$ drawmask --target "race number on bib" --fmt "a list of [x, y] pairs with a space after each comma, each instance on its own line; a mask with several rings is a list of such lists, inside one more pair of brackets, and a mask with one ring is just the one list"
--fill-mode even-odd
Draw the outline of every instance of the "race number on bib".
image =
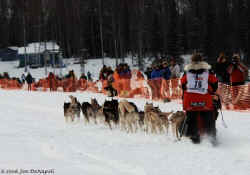
[[208, 71], [207, 71], [200, 74], [195, 74], [188, 72], [187, 75], [187, 92], [194, 93], [202, 94], [206, 94], [208, 89], [208, 78], [209, 74]]

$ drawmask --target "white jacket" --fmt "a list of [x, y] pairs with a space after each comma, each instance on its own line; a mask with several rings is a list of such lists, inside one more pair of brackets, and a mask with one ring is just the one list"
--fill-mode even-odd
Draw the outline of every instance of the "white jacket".
[[169, 67], [171, 72], [171, 78], [179, 78], [180, 76], [180, 68], [178, 64], [173, 65], [175, 66], [171, 66]]

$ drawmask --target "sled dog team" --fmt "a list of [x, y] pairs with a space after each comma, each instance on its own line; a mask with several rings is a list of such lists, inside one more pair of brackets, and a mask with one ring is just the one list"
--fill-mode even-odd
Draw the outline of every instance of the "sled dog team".
[[84, 117], [85, 123], [92, 121], [96, 124], [99, 123], [105, 123], [111, 129], [115, 126], [119, 126], [121, 130], [128, 132], [135, 132], [142, 128], [146, 133], [161, 133], [168, 132], [170, 125], [173, 133], [179, 140], [178, 128], [179, 129], [186, 116], [183, 111], [172, 112], [162, 112], [158, 107], [154, 107], [152, 103], [146, 103], [144, 107], [144, 111], [139, 111], [135, 104], [126, 100], [122, 100], [119, 102], [115, 99], [108, 101], [106, 100], [102, 106], [99, 105], [96, 99], [91, 99], [91, 102], [83, 102], [81, 105], [75, 96], [70, 95], [71, 102], [68, 103], [64, 102], [64, 113], [65, 121], [68, 122], [69, 117], [73, 123], [76, 116], [80, 121], [80, 116], [81, 110]]

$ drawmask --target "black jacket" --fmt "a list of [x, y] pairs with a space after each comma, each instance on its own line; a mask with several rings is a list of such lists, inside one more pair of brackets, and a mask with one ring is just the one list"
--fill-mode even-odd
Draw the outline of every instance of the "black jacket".
[[219, 82], [226, 83], [226, 84], [230, 82], [230, 76], [227, 71], [227, 69], [229, 65], [229, 63], [227, 62], [223, 63], [216, 63], [215, 65], [215, 69], [214, 69], [217, 79], [218, 77]]
[[33, 79], [31, 75], [32, 74], [28, 74], [26, 77], [26, 81], [29, 85], [30, 84], [33, 82]]

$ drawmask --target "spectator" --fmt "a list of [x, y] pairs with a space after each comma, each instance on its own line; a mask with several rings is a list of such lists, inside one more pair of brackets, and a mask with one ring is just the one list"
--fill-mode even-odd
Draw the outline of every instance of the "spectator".
[[68, 78], [72, 78], [70, 79], [75, 80], [77, 79], [75, 75], [74, 70], [70, 70], [72, 71], [69, 71], [69, 74]]
[[25, 83], [25, 79], [26, 79], [24, 72], [21, 76], [21, 81], [23, 85]]
[[153, 69], [151, 73], [151, 79], [157, 79], [162, 77], [162, 75], [163, 71], [161, 70], [160, 65], [155, 65], [154, 64]]
[[50, 91], [52, 91], [56, 89], [56, 88], [52, 86], [55, 86], [56, 82], [55, 76], [51, 71], [48, 76], [49, 86]]
[[227, 84], [231, 83], [230, 82], [230, 76], [228, 72], [226, 71], [229, 65], [229, 62], [228, 62], [226, 57], [224, 53], [222, 53], [224, 52], [220, 53], [219, 58], [218, 56], [217, 63], [215, 65], [215, 70], [214, 68], [216, 75], [217, 79], [218, 77], [219, 82]]
[[10, 79], [8, 72], [4, 72], [3, 75], [4, 78], [6, 79]]
[[80, 79], [88, 80], [87, 79], [87, 78], [85, 74], [83, 72], [80, 77]]
[[242, 107], [237, 105], [238, 101], [243, 94], [242, 95], [242, 91], [240, 91], [240, 87], [237, 86], [244, 85], [246, 80], [248, 76], [248, 69], [244, 64], [240, 62], [240, 57], [238, 54], [234, 54], [232, 58], [232, 62], [229, 66], [227, 70], [230, 75], [230, 82], [233, 87], [232, 92], [232, 102], [234, 109], [242, 109], [240, 108]]
[[148, 82], [152, 90], [152, 99], [157, 100], [159, 100], [161, 96], [160, 89], [161, 89], [162, 77], [162, 72], [161, 68], [159, 64], [153, 66], [153, 70], [151, 74], [151, 80], [149, 81]]
[[88, 71], [87, 73], [88, 81], [92, 81], [92, 76], [90, 72]]
[[107, 80], [110, 74], [111, 76], [114, 72], [110, 66], [106, 68], [108, 69], [106, 70], [107, 74]]
[[99, 80], [107, 80], [108, 75], [107, 74], [107, 69], [106, 65], [103, 65], [103, 66], [100, 72], [99, 76]]
[[168, 66], [167, 60], [166, 62], [165, 60], [162, 64], [162, 66], [161, 73], [162, 71], [161, 75], [162, 73], [162, 78], [166, 79], [164, 80], [169, 80], [171, 76], [171, 72]]
[[148, 69], [145, 71], [145, 73], [146, 75], [148, 80], [151, 79], [152, 67], [151, 66], [146, 68]]
[[246, 78], [247, 80], [248, 73], [248, 69], [244, 64], [240, 62], [240, 56], [238, 54], [234, 54], [232, 58], [232, 62], [227, 69], [228, 74], [229, 72], [230, 78], [230, 82], [232, 86], [244, 85]]
[[143, 72], [137, 71], [136, 76], [138, 81], [139, 80], [144, 80], [144, 75], [141, 73]]
[[120, 73], [119, 73], [121, 78], [128, 79], [132, 78], [131, 77], [131, 71], [128, 65], [126, 64], [121, 64], [121, 69]]
[[170, 78], [173, 79], [179, 78], [180, 74], [180, 68], [178, 64], [176, 64], [176, 62], [174, 58], [171, 58], [170, 63], [170, 67], [169, 67], [171, 74]]
[[26, 77], [26, 81], [28, 85], [28, 91], [31, 91], [31, 85], [33, 82], [33, 78], [31, 74], [30, 75], [30, 71]]

